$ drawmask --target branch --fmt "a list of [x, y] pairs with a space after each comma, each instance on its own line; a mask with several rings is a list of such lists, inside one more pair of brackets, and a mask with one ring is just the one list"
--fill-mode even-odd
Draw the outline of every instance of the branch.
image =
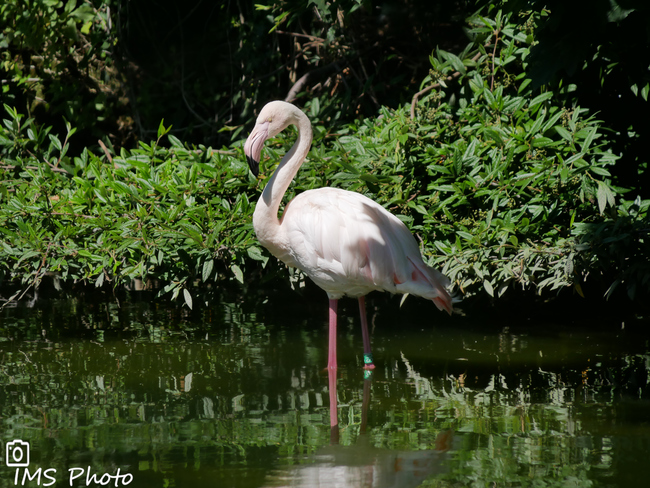
[[495, 34], [495, 38], [493, 50], [492, 54], [491, 73], [491, 79], [490, 90], [492, 91], [494, 86], [495, 72], [495, 61], [496, 51], [499, 39], [500, 31], [498, 28]]
[[305, 73], [291, 88], [284, 100], [290, 102], [296, 100], [297, 96], [306, 86], [311, 81], [316, 78], [322, 78], [341, 71], [341, 69], [336, 62], [334, 62], [326, 66]]
[[98, 142], [100, 146], [107, 158], [109, 163], [111, 164], [115, 164], [113, 162], [113, 159], [108, 149], [104, 143], [100, 138], [98, 141]]
[[[1, 165], [0, 169], [7, 170], [14, 170], [18, 168], [21, 168], [33, 170], [38, 170], [39, 167], [31, 165], [24, 166], [16, 165]], [[71, 174], [67, 170], [53, 166], [47, 160], [46, 162], [52, 171], [60, 173]]]
[[310, 35], [283, 31], [277, 30], [275, 31], [279, 34], [287, 35], [295, 37], [300, 37], [309, 39], [311, 41], [316, 41], [320, 43], [325, 43], [325, 39], [318, 37]]

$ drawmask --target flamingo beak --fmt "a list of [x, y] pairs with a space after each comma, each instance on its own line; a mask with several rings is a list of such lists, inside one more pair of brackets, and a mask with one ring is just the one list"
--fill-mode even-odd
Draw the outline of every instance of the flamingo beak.
[[249, 167], [254, 176], [257, 177], [259, 173], [259, 164], [261, 153], [264, 143], [268, 137], [269, 122], [266, 121], [261, 123], [257, 123], [253, 129], [253, 130], [247, 139], [244, 146], [244, 152], [246, 156]]

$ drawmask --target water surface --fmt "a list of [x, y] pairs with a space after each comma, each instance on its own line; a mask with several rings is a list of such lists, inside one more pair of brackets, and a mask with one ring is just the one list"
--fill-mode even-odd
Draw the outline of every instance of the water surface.
[[370, 379], [364, 379], [361, 339], [355, 301], [342, 302], [337, 383], [339, 429], [331, 430], [325, 298], [248, 290], [256, 299], [245, 302], [237, 292], [224, 295], [194, 313], [169, 307], [145, 294], [119, 300], [80, 295], [74, 299], [40, 299], [30, 307], [5, 308], [0, 315], [0, 435], [4, 462], [6, 446], [16, 440], [30, 443], [29, 481], [23, 468], [0, 463], [0, 487], [16, 486], [74, 486], [96, 485], [148, 487], [375, 486], [491, 487], [496, 486], [641, 487], [650, 476], [650, 334], [643, 321], [632, 322], [609, 316], [583, 323], [521, 316], [481, 318], [477, 313], [448, 318], [429, 303], [410, 298], [400, 310], [398, 297], [368, 297], [376, 368]]

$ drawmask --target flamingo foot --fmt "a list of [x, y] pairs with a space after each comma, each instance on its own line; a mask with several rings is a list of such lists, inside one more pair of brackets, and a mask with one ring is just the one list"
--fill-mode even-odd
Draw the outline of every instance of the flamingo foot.
[[367, 371], [372, 371], [375, 367], [373, 360], [373, 356], [371, 351], [371, 347], [366, 314], [365, 303], [365, 298], [360, 296], [358, 300], [361, 322], [362, 334], [364, 349], [364, 364], [363, 369]]
[[363, 369], [366, 370], [374, 370], [375, 366], [373, 360], [372, 353], [364, 353], [364, 364]]

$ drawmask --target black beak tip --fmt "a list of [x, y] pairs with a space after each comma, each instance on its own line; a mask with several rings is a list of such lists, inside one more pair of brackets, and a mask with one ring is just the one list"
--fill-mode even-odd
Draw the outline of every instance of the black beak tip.
[[247, 156], [247, 160], [250, 170], [256, 178], [259, 174], [259, 162], [254, 159], [253, 157], [249, 156]]

